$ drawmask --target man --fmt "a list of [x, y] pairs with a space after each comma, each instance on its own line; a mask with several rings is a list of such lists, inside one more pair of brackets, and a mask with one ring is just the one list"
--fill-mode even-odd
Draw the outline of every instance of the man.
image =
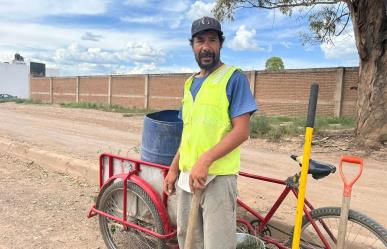
[[190, 43], [197, 62], [200, 68], [200, 72], [190, 77], [185, 83], [181, 114], [183, 122], [183, 133], [180, 147], [171, 165], [169, 172], [164, 181], [164, 190], [168, 195], [175, 192], [175, 183], [179, 175], [176, 191], [177, 195], [177, 235], [180, 248], [184, 248], [188, 220], [192, 195], [196, 189], [204, 189], [203, 196], [200, 204], [199, 217], [194, 236], [194, 248], [203, 249], [236, 249], [236, 214], [237, 176], [240, 165], [240, 152], [239, 147], [249, 136], [249, 124], [250, 116], [256, 109], [256, 105], [250, 90], [248, 81], [244, 74], [237, 68], [223, 64], [220, 59], [220, 52], [224, 39], [220, 23], [215, 19], [208, 17], [204, 17], [192, 22]]

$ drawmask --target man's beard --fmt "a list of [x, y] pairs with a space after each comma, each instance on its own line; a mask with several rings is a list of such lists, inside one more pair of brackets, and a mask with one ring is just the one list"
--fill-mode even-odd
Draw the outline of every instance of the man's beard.
[[[218, 64], [220, 60], [219, 55], [216, 54], [211, 52], [200, 52], [199, 54], [195, 54], [195, 58], [200, 68], [206, 70], [210, 70], [216, 67]], [[201, 59], [206, 57], [210, 57], [212, 58], [212, 62], [208, 64], [205, 64], [201, 63]]]

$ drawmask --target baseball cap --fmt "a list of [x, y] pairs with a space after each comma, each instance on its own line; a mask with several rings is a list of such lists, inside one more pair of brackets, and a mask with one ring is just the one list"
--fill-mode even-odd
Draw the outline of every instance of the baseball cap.
[[220, 35], [223, 35], [223, 33], [221, 29], [221, 25], [216, 19], [209, 17], [205, 16], [201, 18], [196, 20], [192, 23], [191, 31], [191, 35], [192, 37], [199, 33], [200, 32], [207, 30], [213, 30], [217, 31]]

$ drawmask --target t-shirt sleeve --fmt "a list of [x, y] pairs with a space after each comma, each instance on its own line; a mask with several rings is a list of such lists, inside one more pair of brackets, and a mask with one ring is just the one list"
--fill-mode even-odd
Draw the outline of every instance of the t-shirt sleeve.
[[231, 77], [228, 83], [226, 90], [230, 105], [229, 106], [229, 114], [231, 119], [244, 114], [247, 113], [253, 114], [257, 109], [257, 105], [250, 89], [250, 85], [248, 79], [243, 73], [239, 71], [235, 71]]

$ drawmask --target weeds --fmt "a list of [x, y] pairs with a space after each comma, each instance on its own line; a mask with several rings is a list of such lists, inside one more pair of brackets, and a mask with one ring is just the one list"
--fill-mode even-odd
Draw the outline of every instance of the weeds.
[[17, 103], [18, 104], [45, 104], [40, 100], [27, 99], [19, 98], [12, 98], [8, 99], [0, 99], [0, 103], [13, 102]]
[[146, 114], [152, 112], [152, 110], [148, 109], [132, 107], [126, 107], [119, 105], [112, 105], [99, 103], [85, 102], [81, 102], [79, 103], [62, 103], [59, 105], [65, 108], [72, 108], [93, 109], [105, 111], [110, 112], [124, 113], [123, 114], [124, 117], [130, 117], [136, 115], [141, 115]]
[[[306, 117], [290, 117], [278, 116], [270, 117], [262, 115], [252, 116], [250, 123], [250, 136], [253, 138], [264, 138], [276, 142], [280, 140], [285, 137], [289, 137], [301, 135], [305, 133], [305, 129]], [[339, 118], [335, 117], [316, 117], [314, 133], [317, 134], [321, 133], [322, 134], [328, 130], [338, 130], [349, 129], [354, 128], [355, 124], [355, 119], [351, 117], [343, 117]]]
[[[250, 136], [253, 138], [264, 138], [270, 141], [277, 142], [286, 137], [291, 137], [304, 134], [305, 130], [306, 117], [269, 116], [261, 115], [254, 115], [250, 121]], [[154, 112], [154, 110], [134, 107], [126, 107], [118, 105], [112, 105], [99, 103], [85, 102], [76, 103], [72, 102], [73, 103], [61, 103], [60, 106], [67, 108], [74, 108], [93, 109], [112, 112], [122, 113], [124, 117], [131, 117], [137, 115], [142, 115]], [[314, 131], [315, 134], [323, 134], [330, 130], [338, 130], [353, 129], [355, 126], [355, 119], [352, 117], [316, 117]], [[38, 100], [14, 98], [16, 99], [8, 99], [0, 100], [0, 103], [5, 102], [12, 102], [26, 104], [44, 104], [42, 101]], [[131, 148], [134, 152], [138, 153], [140, 149]]]

